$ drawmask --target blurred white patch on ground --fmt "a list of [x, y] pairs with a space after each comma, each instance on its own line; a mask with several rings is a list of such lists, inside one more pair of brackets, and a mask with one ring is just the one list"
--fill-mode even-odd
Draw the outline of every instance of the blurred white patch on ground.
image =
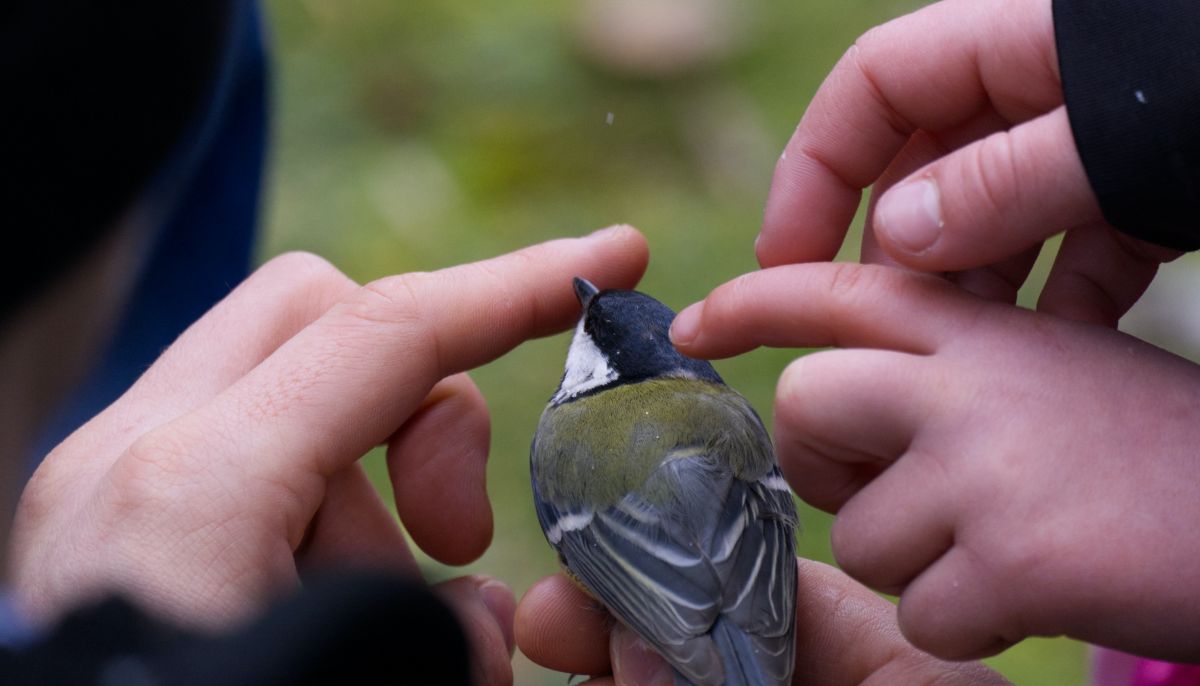
[[1133, 308], [1120, 321], [1120, 330], [1193, 361], [1200, 361], [1200, 254], [1190, 253], [1160, 268], [1158, 275], [1147, 291]]
[[575, 30], [581, 49], [591, 60], [608, 69], [639, 78], [670, 78], [719, 61], [744, 44], [754, 4], [735, 0], [580, 0]]

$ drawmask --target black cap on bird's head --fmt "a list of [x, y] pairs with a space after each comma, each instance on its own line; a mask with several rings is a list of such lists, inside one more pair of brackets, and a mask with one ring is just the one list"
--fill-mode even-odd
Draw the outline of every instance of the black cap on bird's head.
[[555, 401], [563, 401], [602, 387], [665, 376], [688, 377], [724, 383], [709, 362], [683, 356], [669, 340], [669, 329], [676, 313], [658, 300], [639, 292], [628, 290], [600, 290], [586, 279], [574, 278], [574, 289], [583, 309], [582, 315], [569, 351], [564, 377]]

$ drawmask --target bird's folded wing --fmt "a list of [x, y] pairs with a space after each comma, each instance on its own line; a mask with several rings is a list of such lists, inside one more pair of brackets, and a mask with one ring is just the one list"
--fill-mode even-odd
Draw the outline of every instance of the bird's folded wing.
[[720, 460], [695, 454], [687, 459], [665, 461], [655, 478], [671, 480], [672, 499], [651, 501], [640, 494], [629, 494], [614, 506], [594, 511], [566, 511], [543, 501], [538, 513], [549, 539], [559, 550], [571, 571], [603, 601], [614, 614], [654, 645], [685, 676], [697, 684], [724, 682], [721, 652], [708, 633], [722, 613], [745, 632], [770, 671], [790, 669], [795, 585], [794, 539], [795, 513], [790, 494], [777, 470], [754, 482], [733, 477]]

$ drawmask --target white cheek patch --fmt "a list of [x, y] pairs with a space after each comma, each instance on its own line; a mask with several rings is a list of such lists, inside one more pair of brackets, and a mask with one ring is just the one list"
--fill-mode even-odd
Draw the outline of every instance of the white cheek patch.
[[608, 358], [603, 354], [585, 330], [582, 318], [577, 327], [568, 352], [563, 380], [558, 391], [551, 400], [555, 403], [562, 402], [588, 390], [610, 383], [618, 378], [617, 372], [610, 367]]

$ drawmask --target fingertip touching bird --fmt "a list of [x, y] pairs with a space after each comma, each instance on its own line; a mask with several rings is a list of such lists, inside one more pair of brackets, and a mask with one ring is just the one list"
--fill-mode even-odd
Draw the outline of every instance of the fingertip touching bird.
[[561, 383], [541, 416], [531, 451], [531, 473], [537, 518], [566, 571], [617, 618], [657, 650], [676, 671], [676, 684], [774, 686], [791, 683], [794, 659], [796, 567], [794, 538], [797, 520], [793, 497], [778, 467], [768, 432], [748, 401], [726, 385], [710, 363], [681, 355], [667, 337], [675, 313], [657, 300], [636, 291], [599, 289], [577, 277], [573, 288], [584, 310], [571, 342]]

